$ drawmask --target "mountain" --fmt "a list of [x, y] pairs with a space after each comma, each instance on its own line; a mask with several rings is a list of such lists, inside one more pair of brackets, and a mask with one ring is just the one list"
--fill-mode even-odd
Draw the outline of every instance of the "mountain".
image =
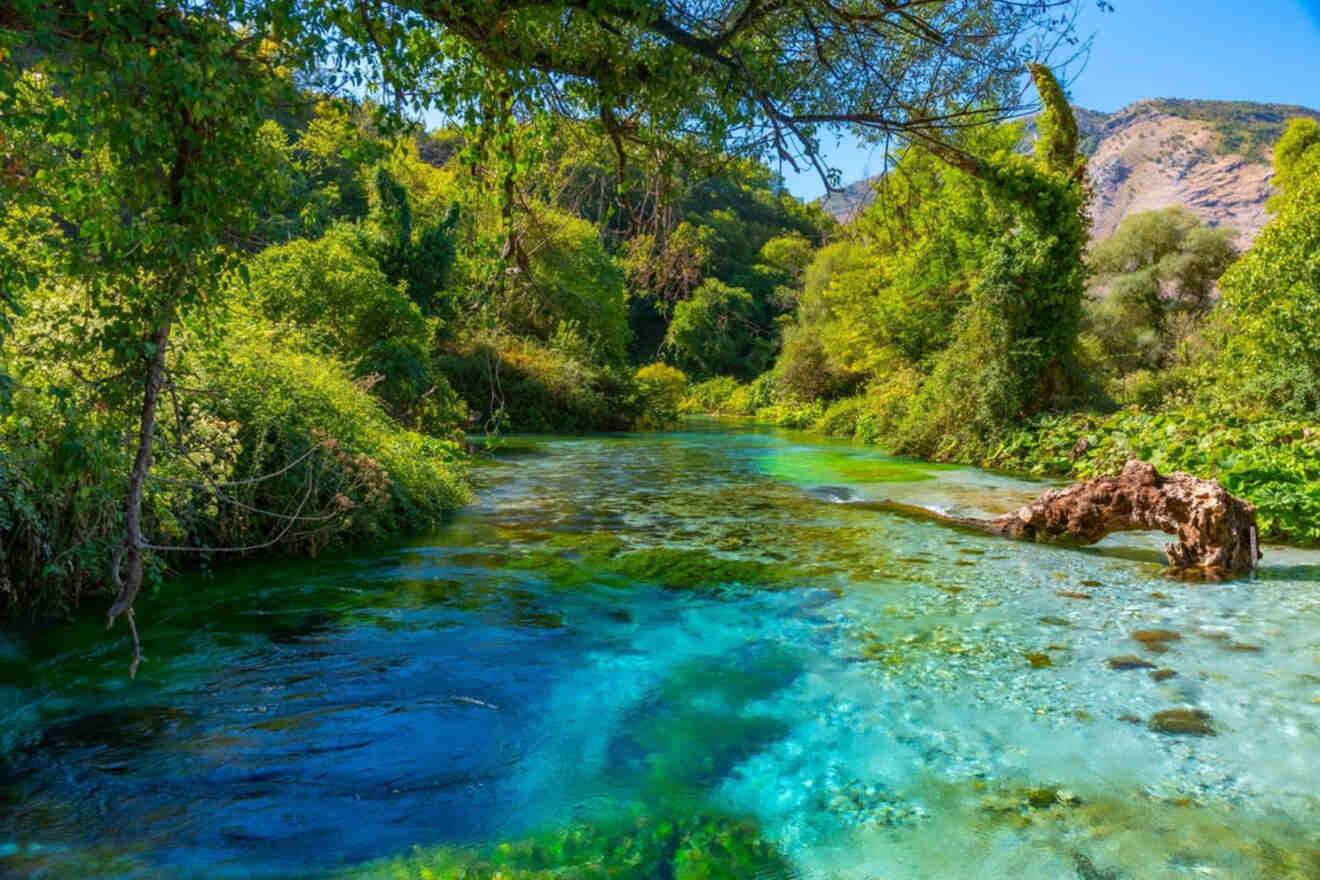
[[[1095, 195], [1092, 205], [1092, 238], [1108, 237], [1128, 213], [1185, 205], [1209, 225], [1235, 227], [1240, 247], [1248, 246], [1268, 219], [1263, 206], [1271, 193], [1271, 147], [1294, 116], [1310, 116], [1320, 121], [1320, 111], [1289, 105], [1158, 98], [1140, 101], [1110, 115], [1074, 106], [1083, 150], [1089, 158], [1088, 171]], [[872, 200], [871, 179], [857, 182], [823, 200], [824, 208], [845, 223]], [[1022, 148], [1027, 150], [1034, 139], [1034, 123], [1029, 120]]]

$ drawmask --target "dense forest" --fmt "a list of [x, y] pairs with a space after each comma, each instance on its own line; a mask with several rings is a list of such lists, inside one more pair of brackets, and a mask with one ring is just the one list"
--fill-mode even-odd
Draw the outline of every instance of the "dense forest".
[[[829, 61], [781, 82], [747, 34], [783, 40], [796, 26], [755, 5], [720, 38], [612, 9], [623, 30], [570, 13], [566, 22], [641, 66], [598, 71], [517, 4], [489, 19], [456, 6], [347, 20], [331, 5], [297, 23], [284, 3], [223, 8], [91, 4], [18, 5], [0, 17], [3, 323], [0, 393], [0, 598], [6, 615], [66, 614], [90, 596], [113, 596], [112, 621], [169, 572], [264, 551], [310, 554], [347, 542], [428, 528], [468, 500], [467, 458], [507, 433], [654, 430], [675, 427], [682, 413], [737, 415], [879, 445], [898, 454], [1056, 476], [1110, 472], [1130, 456], [1212, 477], [1259, 506], [1265, 536], [1297, 542], [1320, 540], [1320, 437], [1314, 425], [1320, 356], [1311, 327], [1318, 299], [1320, 131], [1313, 119], [1294, 120], [1274, 149], [1273, 221], [1247, 253], [1236, 253], [1231, 229], [1207, 228], [1179, 208], [1133, 215], [1106, 241], [1088, 243], [1085, 149], [1061, 87], [1018, 38], [1067, 26], [1022, 10], [986, 12], [1000, 36], [931, 81], [946, 91], [891, 108], [861, 85], [885, 71], [859, 66], [853, 87], [821, 97], [844, 74]], [[812, 118], [893, 139], [892, 160], [869, 209], [846, 226], [788, 194], [775, 167], [822, 165]], [[838, 32], [884, 47], [892, 64], [938, 56], [940, 40], [894, 45], [893, 31], [826, 6], [818, 10]], [[1009, 94], [1031, 80], [1043, 108], [1026, 131]], [[670, 51], [692, 53], [693, 69], [656, 75]], [[948, 9], [924, 24], [973, 41]], [[676, 41], [653, 58], [631, 43], [645, 33]], [[529, 63], [507, 54], [502, 29], [516, 25]], [[720, 103], [684, 76], [746, 94]], [[437, 106], [451, 122], [426, 132], [416, 119]], [[972, 124], [944, 125], [958, 101]], [[559, 55], [535, 56], [548, 39]]]

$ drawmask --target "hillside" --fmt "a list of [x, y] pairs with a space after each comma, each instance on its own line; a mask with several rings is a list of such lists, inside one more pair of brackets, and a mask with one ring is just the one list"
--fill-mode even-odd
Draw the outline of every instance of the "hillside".
[[[1268, 219], [1263, 208], [1271, 192], [1270, 145], [1281, 135], [1289, 118], [1305, 114], [1320, 119], [1320, 111], [1289, 105], [1170, 99], [1147, 99], [1110, 114], [1075, 107], [1084, 150], [1090, 158], [1089, 173], [1094, 190], [1092, 238], [1103, 238], [1112, 233], [1126, 214], [1184, 204], [1211, 226], [1227, 225], [1239, 230], [1238, 245], [1246, 247]], [[843, 223], [851, 219], [871, 200], [871, 180], [862, 180], [823, 200], [824, 207]], [[1027, 144], [1035, 127], [1029, 121]]]

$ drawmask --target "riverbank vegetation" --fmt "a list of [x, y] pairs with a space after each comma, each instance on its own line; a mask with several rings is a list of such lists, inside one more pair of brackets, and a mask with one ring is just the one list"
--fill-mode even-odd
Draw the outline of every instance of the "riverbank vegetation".
[[[1228, 235], [1176, 210], [1130, 218], [1112, 239], [1087, 249], [1087, 192], [1076, 124], [1042, 46], [1067, 46], [1071, 25], [1052, 8], [1001, 4], [857, 17], [828, 3], [687, 25], [616, 2], [586, 12], [566, 3], [556, 24], [520, 4], [485, 13], [446, 4], [343, 13], [333, 4], [294, 15], [286, 2], [250, 4], [18, 4], [0, 18], [0, 615], [67, 613], [90, 595], [113, 595], [112, 621], [169, 571], [264, 552], [316, 553], [341, 543], [432, 526], [469, 498], [464, 455], [505, 431], [663, 430], [683, 411], [732, 412], [883, 445], [899, 453], [1056, 475], [1098, 472], [1129, 453], [1222, 479], [1261, 505], [1268, 534], [1292, 540], [1320, 539], [1311, 426], [1319, 361], [1307, 329], [1313, 304], [1315, 129], [1296, 122], [1276, 149], [1276, 221], [1239, 260]], [[886, 147], [889, 163], [873, 207], [847, 228], [787, 193], [777, 168], [828, 170], [820, 137], [843, 126]], [[835, 35], [789, 76], [779, 58], [805, 33]], [[1043, 107], [1024, 151], [1019, 97], [1029, 74]], [[1234, 448], [1259, 433], [1270, 445]]]

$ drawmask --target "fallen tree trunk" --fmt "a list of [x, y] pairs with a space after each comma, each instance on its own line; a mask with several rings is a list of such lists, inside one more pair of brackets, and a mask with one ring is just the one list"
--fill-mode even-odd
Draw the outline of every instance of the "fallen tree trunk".
[[1176, 536], [1177, 540], [1164, 547], [1174, 573], [1214, 578], [1251, 572], [1260, 556], [1256, 543], [1256, 511], [1253, 505], [1228, 493], [1215, 479], [1200, 479], [1184, 473], [1159, 474], [1151, 464], [1131, 459], [1119, 475], [1095, 478], [1063, 489], [1049, 489], [1035, 501], [1010, 514], [980, 522], [991, 532], [1019, 539], [1042, 541], [1067, 541], [1091, 545], [1113, 532], [1159, 530]]
[[892, 501], [862, 502], [863, 506], [906, 517], [936, 521], [953, 527], [1023, 540], [1090, 545], [1117, 531], [1163, 531], [1177, 537], [1177, 541], [1165, 546], [1172, 574], [1189, 578], [1217, 580], [1250, 572], [1261, 555], [1256, 544], [1256, 507], [1230, 494], [1215, 480], [1203, 480], [1184, 473], [1159, 474], [1149, 463], [1131, 459], [1120, 474], [1092, 479], [1063, 489], [1050, 489], [1018, 511], [991, 519], [951, 516], [920, 507]]

